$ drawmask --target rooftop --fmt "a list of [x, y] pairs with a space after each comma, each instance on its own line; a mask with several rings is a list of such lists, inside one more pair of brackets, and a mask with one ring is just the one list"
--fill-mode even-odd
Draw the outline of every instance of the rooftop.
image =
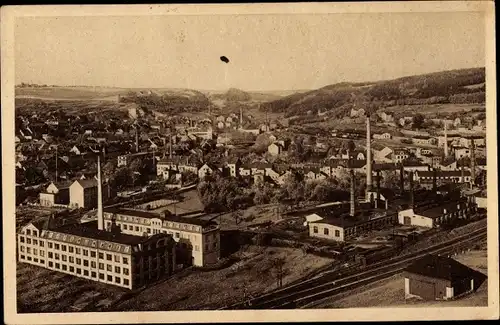
[[86, 188], [97, 187], [98, 183], [99, 182], [95, 179], [88, 179], [80, 180], [82, 179], [77, 179], [75, 182], [79, 183], [83, 188]]
[[475, 272], [470, 268], [454, 260], [454, 259], [442, 256], [428, 255], [416, 261], [404, 270], [408, 272], [425, 276], [452, 281], [459, 281], [473, 276]]
[[212, 221], [209, 221], [196, 218], [189, 218], [176, 215], [156, 213], [138, 210], [119, 208], [105, 208], [104, 212], [108, 213], [125, 215], [130, 216], [152, 219], [152, 218], [156, 218], [169, 221], [182, 223], [195, 225], [202, 226], [216, 225], [216, 223]]
[[83, 223], [77, 223], [64, 225], [48, 230], [50, 231], [62, 233], [93, 239], [101, 240], [127, 245], [136, 245], [147, 241], [149, 237], [131, 235], [120, 233], [115, 233], [104, 230], [99, 230], [97, 220]]

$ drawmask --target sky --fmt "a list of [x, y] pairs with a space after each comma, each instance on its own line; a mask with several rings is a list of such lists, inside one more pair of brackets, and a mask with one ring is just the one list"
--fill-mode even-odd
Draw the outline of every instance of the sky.
[[[17, 17], [15, 31], [15, 58], [16, 84], [24, 82], [41, 84], [103, 86], [134, 88], [188, 88], [206, 90], [224, 90], [232, 87], [247, 90], [286, 90], [313, 89], [344, 81], [374, 81], [445, 70], [485, 66], [485, 26], [483, 13], [477, 12], [456, 12], [452, 13], [401, 13], [249, 15], [154, 16], [90, 17]], [[219, 56], [226, 56], [231, 62], [223, 63]]]

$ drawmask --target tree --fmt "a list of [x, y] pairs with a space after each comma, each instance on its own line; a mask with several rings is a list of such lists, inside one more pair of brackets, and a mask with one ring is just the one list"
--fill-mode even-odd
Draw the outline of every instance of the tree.
[[349, 150], [351, 152], [355, 150], [356, 149], [356, 145], [354, 141], [352, 140], [350, 140], [346, 142], [343, 142], [343, 146], [342, 146], [344, 150]]
[[245, 195], [243, 191], [243, 186], [240, 185], [237, 179], [233, 178], [224, 178], [217, 175], [215, 176], [207, 176], [198, 186], [198, 190], [201, 200], [204, 205], [207, 212], [219, 212], [234, 211], [240, 209], [248, 204], [248, 196]]
[[278, 257], [273, 259], [272, 263], [273, 265], [273, 269], [276, 276], [277, 282], [277, 287], [280, 288], [283, 286], [283, 277], [285, 274], [284, 266], [286, 262], [285, 258], [281, 257]]
[[422, 128], [423, 125], [425, 121], [425, 117], [422, 114], [418, 113], [413, 117], [413, 122], [412, 126], [414, 129], [418, 129]]
[[254, 195], [253, 202], [256, 206], [257, 205], [267, 204], [271, 202], [271, 200], [275, 194], [274, 190], [271, 186], [266, 183], [260, 183], [254, 188], [255, 193]]

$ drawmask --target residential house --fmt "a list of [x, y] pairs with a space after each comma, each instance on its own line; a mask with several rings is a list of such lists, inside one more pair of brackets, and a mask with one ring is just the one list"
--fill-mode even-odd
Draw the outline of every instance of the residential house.
[[325, 173], [321, 172], [320, 168], [308, 168], [304, 170], [304, 178], [306, 181], [310, 181], [323, 180], [327, 178], [329, 176]]
[[463, 147], [452, 147], [453, 153], [454, 151], [454, 156], [456, 160], [459, 160], [466, 157], [470, 157], [471, 154], [471, 150], [469, 148]]
[[52, 182], [47, 186], [46, 190], [39, 194], [39, 199], [40, 205], [46, 207], [50, 207], [58, 205], [62, 205], [64, 206], [68, 205], [70, 200], [69, 188], [72, 182], [65, 181], [63, 182]]
[[70, 149], [70, 153], [72, 153], [76, 155], [81, 155], [85, 152], [81, 148], [76, 145], [75, 145]]
[[226, 167], [230, 176], [233, 177], [238, 177], [239, 175], [240, 168], [242, 164], [240, 158], [236, 157], [231, 157], [227, 160], [226, 165]]
[[133, 160], [138, 159], [143, 159], [152, 154], [151, 152], [140, 152], [136, 153], [123, 155], [118, 156], [117, 161], [117, 167], [128, 166]]
[[386, 132], [387, 133], [379, 133], [381, 134], [377, 133], [373, 134], [372, 138], [375, 139], [391, 139], [392, 137], [392, 135], [391, 134]]
[[198, 176], [200, 180], [204, 180], [206, 176], [210, 175], [214, 173], [214, 171], [218, 170], [217, 168], [206, 163], [199, 168], [198, 172]]
[[415, 136], [412, 138], [412, 142], [417, 145], [433, 145], [437, 142], [436, 141], [433, 137], [427, 136]]
[[394, 150], [392, 154], [392, 161], [395, 163], [401, 163], [407, 159], [409, 158], [409, 154], [407, 150], [402, 148], [394, 149]]
[[282, 154], [284, 150], [284, 147], [281, 143], [277, 142], [273, 142], [275, 143], [271, 143], [268, 147], [268, 152], [272, 155], [278, 155]]

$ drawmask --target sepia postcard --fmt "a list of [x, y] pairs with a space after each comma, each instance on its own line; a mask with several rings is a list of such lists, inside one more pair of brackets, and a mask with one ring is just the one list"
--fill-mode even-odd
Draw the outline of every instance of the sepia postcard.
[[499, 291], [496, 74], [494, 12], [493, 1], [394, 1], [388, 2], [152, 5], [8, 6], [1, 8], [2, 158], [4, 307], [6, 324], [75, 324], [349, 321], [468, 320], [499, 318]]

